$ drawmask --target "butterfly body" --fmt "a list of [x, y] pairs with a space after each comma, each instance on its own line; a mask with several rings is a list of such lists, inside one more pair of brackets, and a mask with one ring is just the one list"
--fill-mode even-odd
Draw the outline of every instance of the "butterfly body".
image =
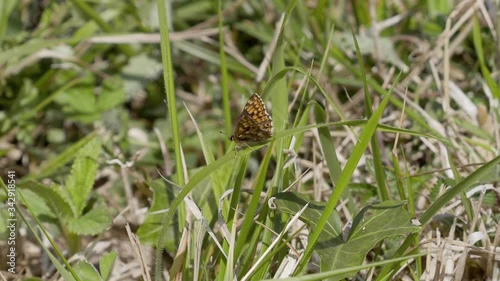
[[258, 94], [255, 94], [250, 97], [238, 119], [233, 135], [228, 138], [232, 141], [235, 141], [237, 148], [241, 148], [243, 146], [251, 146], [261, 144], [267, 142], [272, 136], [272, 132], [273, 126], [271, 117], [267, 111], [264, 103]]

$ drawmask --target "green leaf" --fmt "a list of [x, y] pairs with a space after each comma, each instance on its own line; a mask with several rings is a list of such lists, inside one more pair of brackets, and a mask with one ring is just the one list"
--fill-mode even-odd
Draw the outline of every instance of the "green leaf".
[[[379, 204], [369, 205], [362, 209], [355, 217], [353, 224], [346, 241], [344, 241], [338, 213], [334, 211], [328, 220], [321, 232], [315, 250], [321, 258], [321, 271], [358, 266], [362, 264], [367, 253], [380, 241], [388, 237], [399, 235], [405, 235], [419, 230], [421, 228], [411, 225], [411, 215], [404, 209], [405, 201], [386, 201]], [[280, 211], [294, 215], [307, 203], [309, 203], [308, 209], [301, 215], [301, 219], [313, 228], [317, 226], [317, 221], [323, 211], [325, 204], [319, 203], [304, 199], [301, 195], [289, 192], [285, 192], [276, 195], [275, 203]], [[333, 280], [352, 277], [353, 273], [346, 273], [336, 277]]]
[[[275, 199], [274, 201], [280, 211], [294, 216], [297, 213], [309, 202], [309, 206], [302, 214], [300, 218], [306, 223], [315, 228], [318, 219], [324, 211], [326, 204], [321, 202], [317, 202], [307, 199], [301, 194], [293, 192], [284, 192], [273, 195]], [[337, 244], [343, 243], [342, 234], [342, 227], [340, 217], [337, 211], [335, 209], [329, 218], [323, 229], [323, 233], [327, 234], [327, 239], [333, 238], [332, 243]], [[320, 238], [319, 243], [326, 240]]]
[[112, 222], [112, 218], [108, 208], [104, 206], [95, 207], [81, 217], [68, 219], [66, 222], [70, 231], [79, 235], [96, 235], [104, 231]]
[[[331, 136], [330, 129], [326, 127], [317, 127], [320, 143], [322, 148], [329, 172], [330, 178], [333, 186], [335, 186], [337, 182], [342, 170], [338, 159], [336, 153], [335, 146], [333, 140]], [[313, 102], [315, 116], [317, 123], [325, 123], [326, 119], [326, 114], [323, 108], [315, 102]]]
[[96, 160], [101, 150], [101, 143], [96, 139], [94, 139], [84, 146], [78, 153], [78, 155], [71, 168], [71, 173], [66, 181], [65, 189], [63, 189], [63, 195], [72, 208], [74, 217], [80, 216], [85, 206], [93, 186], [98, 166], [98, 164]]
[[45, 48], [48, 48], [55, 45], [60, 44], [69, 40], [63, 40], [59, 39], [53, 40], [44, 39], [42, 40], [38, 39], [33, 39], [21, 45], [14, 46], [13, 48], [7, 50], [3, 50], [0, 54], [0, 64], [4, 65], [3, 64], [19, 60], [25, 56], [31, 55]]
[[73, 268], [81, 280], [92, 280], [94, 281], [103, 280], [94, 266], [89, 263], [85, 261], [79, 261]]
[[97, 108], [99, 112], [102, 112], [116, 107], [122, 104], [125, 100], [125, 94], [123, 88], [123, 84], [121, 83], [121, 79], [108, 79], [110, 80], [105, 80], [105, 84], [103, 86], [102, 93], [99, 94], [96, 100], [97, 102]]
[[479, 22], [476, 15], [473, 22], [474, 23], [473, 28], [473, 40], [474, 46], [476, 50], [476, 54], [479, 59], [480, 68], [483, 76], [494, 97], [498, 100], [500, 100], [500, 90], [497, 84], [491, 74], [487, 66], [484, 54], [483, 46], [482, 45], [481, 30]]
[[[23, 189], [23, 193], [25, 202], [24, 203], [32, 208], [35, 216], [36, 216], [45, 222], [55, 222], [57, 217], [56, 213], [49, 205], [47, 201], [51, 196], [44, 196], [49, 193], [40, 192], [40, 193], [32, 189]], [[51, 188], [43, 186], [47, 189]]]
[[404, 209], [405, 201], [394, 201], [390, 200], [377, 204], [369, 205], [364, 208], [355, 216], [349, 236], [346, 242], [332, 249], [328, 244], [324, 248], [318, 246], [317, 251], [321, 258], [322, 270], [330, 270], [334, 268], [341, 268], [361, 265], [367, 253], [371, 249], [380, 241], [388, 237], [407, 234], [419, 231], [420, 227], [414, 226], [411, 224], [412, 215]]
[[147, 55], [142, 53], [138, 55], [131, 58], [130, 59], [127, 65], [123, 68], [122, 73], [124, 81], [124, 88], [128, 98], [133, 97], [137, 92], [144, 91], [144, 86], [145, 82], [150, 80], [157, 79], [161, 74], [162, 68], [162, 64], [156, 60], [152, 59]]
[[43, 178], [50, 175], [67, 163], [73, 158], [74, 158], [79, 150], [89, 142], [95, 138], [95, 133], [92, 133], [66, 149], [63, 153], [59, 154], [59, 156], [48, 161], [42, 165], [36, 174], [35, 173], [31, 174], [22, 180], [30, 180]]
[[88, 123], [92, 122], [101, 118], [101, 114], [106, 111], [116, 107], [125, 101], [125, 93], [120, 79], [112, 79], [106, 80], [98, 95], [93, 92], [95, 87], [93, 79], [88, 79], [90, 80], [81, 83], [67, 90], [68, 91], [58, 96], [53, 100], [62, 106], [62, 111], [73, 120]]
[[[40, 183], [33, 181], [31, 181], [25, 184], [29, 186], [29, 190], [26, 190], [25, 194], [26, 196], [26, 204], [29, 204], [33, 210], [37, 210], [35, 214], [41, 218], [43, 218], [43, 213], [39, 212], [44, 208], [39, 204], [49, 207], [53, 214], [59, 217], [72, 217], [73, 212], [68, 201], [66, 201], [62, 194], [60, 187], [55, 184], [55, 183], [51, 186], [47, 186]], [[30, 192], [34, 192], [38, 197], [44, 199], [37, 202], [33, 202], [30, 198], [32, 198], [29, 196]]]
[[99, 262], [99, 264], [101, 275], [103, 280], [108, 280], [111, 275], [114, 264], [116, 260], [117, 254], [116, 252], [111, 252], [103, 254], [103, 255]]
[[[164, 216], [164, 212], [156, 213], [155, 212], [163, 210], [169, 207], [173, 194], [170, 193], [164, 183], [163, 178], [152, 182], [150, 188], [153, 190], [153, 202], [149, 212], [143, 224], [139, 228], [136, 233], [142, 243], [153, 245], [155, 244], [161, 229], [162, 220]], [[175, 232], [176, 227], [168, 227], [167, 232], [166, 249], [169, 250], [176, 251], [177, 243]], [[176, 222], [170, 222], [170, 226], [176, 225]]]

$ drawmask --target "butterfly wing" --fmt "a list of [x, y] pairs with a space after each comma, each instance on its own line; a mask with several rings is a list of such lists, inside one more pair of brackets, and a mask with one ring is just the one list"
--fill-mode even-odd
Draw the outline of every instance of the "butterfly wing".
[[265, 107], [265, 105], [261, 98], [255, 93], [248, 101], [245, 106], [243, 111], [240, 116], [237, 123], [234, 134], [231, 139], [235, 140], [237, 142], [256, 143], [265, 141], [272, 137], [272, 120]]

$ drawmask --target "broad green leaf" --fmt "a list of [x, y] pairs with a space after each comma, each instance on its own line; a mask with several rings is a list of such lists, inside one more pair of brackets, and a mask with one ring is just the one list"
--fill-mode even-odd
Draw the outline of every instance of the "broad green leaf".
[[[317, 251], [321, 258], [321, 271], [361, 265], [367, 253], [380, 241], [388, 237], [399, 235], [404, 235], [418, 231], [420, 228], [412, 225], [411, 221], [412, 217], [404, 208], [406, 202], [400, 201], [386, 201], [381, 203], [367, 206], [360, 211], [355, 217], [347, 241], [339, 245], [333, 245], [326, 243], [323, 247], [318, 243]], [[323, 234], [323, 238], [328, 238]], [[347, 275], [342, 278], [351, 276]]]
[[89, 280], [96, 281], [103, 280], [96, 269], [95, 270], [94, 266], [89, 263], [85, 261], [79, 261], [73, 268], [81, 280]]
[[[45, 222], [50, 222], [55, 223], [57, 218], [56, 212], [50, 207], [47, 201], [51, 196], [44, 196], [49, 194], [47, 193], [38, 193], [31, 189], [23, 189], [24, 201], [25, 205], [30, 205], [33, 211], [34, 211], [34, 215]], [[48, 186], [46, 189], [50, 189]]]
[[108, 280], [111, 275], [114, 264], [116, 260], [117, 254], [116, 252], [111, 252], [107, 253], [104, 253], [99, 262], [99, 266], [101, 274], [103, 280]]
[[[284, 192], [273, 195], [275, 199], [274, 201], [279, 211], [292, 215], [294, 215], [302, 209], [305, 205], [309, 203], [308, 207], [301, 215], [301, 220], [313, 227], [315, 227], [317, 221], [324, 209], [326, 204], [322, 202], [315, 202], [308, 199], [299, 193], [291, 192]], [[338, 244], [343, 243], [342, 234], [342, 227], [340, 217], [336, 209], [329, 218], [328, 222], [323, 230], [327, 234], [326, 239], [333, 239], [331, 243]], [[320, 238], [318, 245], [327, 240]]]
[[125, 93], [120, 79], [114, 79], [106, 80], [99, 94], [94, 93], [95, 83], [91, 78], [67, 90], [68, 91], [58, 96], [53, 100], [62, 106], [62, 111], [73, 120], [88, 123], [92, 122], [101, 118], [101, 114], [106, 111], [116, 107], [125, 101]]
[[[379, 204], [369, 205], [362, 209], [355, 217], [352, 228], [348, 234], [348, 238], [344, 241], [339, 217], [336, 211], [331, 216], [321, 233], [315, 250], [321, 258], [321, 271], [358, 266], [362, 264], [365, 256], [378, 242], [388, 237], [399, 235], [405, 235], [419, 230], [421, 228], [411, 225], [411, 216], [404, 208], [404, 202], [391, 201], [387, 201]], [[308, 209], [301, 215], [301, 219], [313, 228], [316, 228], [316, 223], [324, 208], [324, 204], [310, 201], [297, 194], [289, 192], [285, 192], [276, 195], [275, 203], [280, 211], [291, 214], [296, 214], [306, 203], [310, 203]], [[347, 273], [337, 277], [333, 280], [352, 277], [353, 273]]]
[[100, 233], [104, 231], [112, 222], [112, 218], [108, 208], [103, 205], [99, 206], [99, 205], [93, 208], [82, 216], [77, 218], [72, 218], [67, 220], [68, 229], [72, 232], [81, 235], [95, 235]]
[[[54, 216], [63, 217], [71, 217], [73, 213], [71, 208], [69, 204], [62, 195], [61, 192], [60, 187], [55, 184], [51, 186], [47, 186], [38, 182], [30, 181], [25, 184], [30, 188], [24, 192], [26, 203], [30, 205], [32, 209], [36, 212], [35, 215], [41, 219], [47, 219], [46, 215], [40, 211], [47, 207], [52, 211]], [[35, 193], [38, 196], [36, 198], [30, 197], [31, 192]], [[37, 202], [34, 202], [32, 199], [38, 199], [44, 199]]]
[[[161, 179], [151, 182], [151, 188], [153, 191], [153, 202], [150, 211], [145, 220], [136, 233], [142, 243], [154, 245], [160, 232], [162, 220], [164, 216], [164, 212], [154, 213], [155, 212], [165, 210], [170, 204], [173, 194], [168, 191], [162, 178]], [[174, 251], [176, 248], [177, 242], [174, 230], [177, 228], [175, 227], [168, 227], [167, 233], [166, 249]], [[171, 225], [175, 223], [171, 221]]]
[[122, 69], [123, 81], [124, 85], [123, 88], [126, 92], [127, 98], [130, 98], [137, 94], [137, 92], [144, 91], [144, 87], [145, 81], [149, 81], [157, 78], [162, 72], [162, 64], [156, 60], [155, 60], [146, 54], [142, 53], [138, 55], [131, 58], [126, 66]]
[[76, 217], [80, 216], [85, 206], [93, 186], [95, 180], [96, 172], [98, 167], [97, 158], [101, 150], [101, 142], [95, 139], [84, 146], [78, 153], [78, 155], [71, 168], [71, 172], [68, 178], [67, 178], [63, 194], [65, 198], [70, 204], [73, 211], [73, 215]]

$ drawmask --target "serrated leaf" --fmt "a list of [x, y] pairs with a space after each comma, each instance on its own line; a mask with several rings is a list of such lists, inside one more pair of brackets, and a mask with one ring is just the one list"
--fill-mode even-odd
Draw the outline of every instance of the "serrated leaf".
[[101, 274], [103, 280], [108, 280], [111, 275], [114, 264], [116, 260], [117, 253], [115, 252], [110, 252], [103, 254], [103, 255], [99, 262], [99, 266]]
[[123, 89], [123, 85], [121, 79], [112, 79], [110, 80], [106, 80], [103, 89], [102, 93], [96, 98], [97, 104], [97, 108], [99, 112], [102, 112], [116, 107], [121, 104], [125, 101], [125, 93]]
[[24, 180], [29, 180], [43, 178], [51, 174], [62, 166], [69, 162], [73, 157], [75, 157], [78, 151], [79, 150], [90, 141], [96, 137], [95, 133], [92, 133], [66, 149], [63, 153], [59, 154], [57, 157], [50, 160], [43, 164], [40, 168], [37, 173], [29, 174]]
[[4, 64], [10, 61], [16, 61], [25, 56], [32, 55], [45, 48], [48, 48], [55, 45], [63, 43], [68, 40], [55, 39], [57, 40], [49, 40], [45, 38], [42, 40], [36, 38], [31, 40], [30, 40], [23, 44], [22, 45], [18, 45], [6, 50], [2, 50], [0, 54], [0, 64]]
[[74, 270], [80, 278], [80, 280], [91, 280], [96, 281], [103, 280], [97, 271], [94, 267], [94, 266], [89, 263], [85, 261], [79, 261], [73, 268]]
[[98, 167], [97, 158], [101, 150], [101, 142], [94, 138], [93, 140], [85, 145], [78, 153], [78, 155], [71, 168], [71, 173], [67, 179], [63, 195], [68, 202], [70, 202], [74, 217], [80, 216], [85, 206], [93, 186], [95, 180], [96, 172]]
[[[73, 212], [69, 204], [63, 197], [60, 189], [55, 183], [50, 187], [42, 184], [35, 181], [31, 181], [27, 183], [29, 186], [29, 191], [33, 192], [41, 198], [45, 205], [49, 207], [54, 214], [59, 217], [72, 217]], [[36, 211], [35, 215], [41, 215], [37, 211], [41, 209], [36, 206], [42, 202], [33, 202], [29, 200], [29, 193], [26, 192], [25, 195], [27, 202], [26, 204], [30, 204], [31, 208]]]
[[23, 194], [24, 203], [32, 209], [34, 216], [38, 217], [45, 222], [52, 222], [52, 223], [56, 222], [57, 215], [48, 205], [45, 198], [43, 198], [37, 193], [29, 189], [25, 189], [27, 190], [22, 190]]
[[143, 81], [146, 79], [148, 80], [155, 79], [158, 77], [162, 70], [162, 64], [157, 60], [153, 59], [147, 55], [143, 53], [138, 55], [130, 58], [127, 65], [123, 68], [122, 73], [126, 76], [132, 76], [132, 78], [137, 79]]
[[67, 224], [70, 231], [79, 235], [96, 235], [104, 231], [112, 222], [112, 218], [109, 209], [103, 206], [95, 207], [81, 217], [68, 219], [65, 221]]
[[[403, 207], [405, 202], [387, 201], [382, 203], [373, 205], [369, 205], [356, 215], [350, 233], [348, 240], [344, 243], [333, 247], [328, 243], [322, 247], [318, 246], [316, 250], [321, 258], [321, 270], [325, 271], [337, 268], [344, 268], [361, 265], [367, 253], [380, 241], [388, 237], [399, 235], [405, 235], [417, 231], [421, 228], [411, 225], [411, 216]], [[352, 277], [353, 274], [346, 274], [330, 280]], [[321, 237], [326, 240], [326, 234]]]
[[[314, 227], [318, 219], [325, 208], [325, 203], [316, 202], [307, 199], [301, 194], [293, 192], [283, 192], [272, 196], [276, 199], [274, 201], [280, 211], [293, 215], [300, 211], [308, 202], [309, 204], [308, 208], [302, 213], [300, 218], [306, 223]], [[334, 210], [323, 230], [331, 236], [329, 237], [335, 237], [336, 243], [343, 243], [342, 237], [341, 222], [340, 217], [337, 211]], [[319, 243], [321, 243], [320, 239]]]
[[73, 120], [85, 123], [90, 123], [101, 118], [102, 113], [116, 107], [125, 101], [125, 94], [121, 80], [118, 78], [110, 82], [106, 81], [98, 95], [94, 93], [95, 86], [93, 81], [85, 82], [73, 87], [63, 94], [57, 96], [54, 100], [62, 106], [62, 111]]
[[81, 84], [70, 89], [65, 93], [60, 95], [55, 98], [55, 101], [63, 106], [61, 110], [65, 113], [90, 113], [95, 112], [96, 106], [96, 95], [92, 92], [93, 85]]
[[[340, 229], [340, 225], [337, 225], [338, 215], [335, 211], [333, 216], [325, 226], [321, 233], [315, 250], [321, 258], [321, 270], [322, 272], [334, 269], [345, 268], [362, 265], [364, 259], [367, 253], [380, 241], [388, 237], [399, 235], [405, 235], [419, 230], [421, 228], [411, 225], [411, 216], [403, 207], [406, 203], [397, 201], [387, 201], [379, 204], [369, 205], [361, 210], [356, 216], [349, 234], [347, 241], [344, 241]], [[294, 214], [308, 202], [300, 195], [287, 193], [277, 194], [275, 202], [281, 211], [292, 214]], [[319, 203], [313, 202], [309, 203], [313, 210], [306, 211], [300, 218], [313, 228], [316, 227], [316, 222], [320, 216], [321, 208]], [[348, 273], [329, 279], [334, 280], [352, 277], [353, 273]], [[286, 206], [293, 206], [292, 208]]]

